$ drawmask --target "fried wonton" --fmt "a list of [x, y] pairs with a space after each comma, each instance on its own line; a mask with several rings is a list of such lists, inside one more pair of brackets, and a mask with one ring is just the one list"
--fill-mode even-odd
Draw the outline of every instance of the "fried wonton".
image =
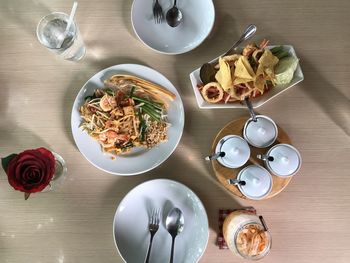
[[234, 74], [235, 78], [244, 79], [251, 81], [253, 81], [255, 77], [255, 74], [247, 58], [247, 57], [242, 56], [236, 61], [235, 66], [235, 70]]
[[225, 91], [228, 92], [229, 89], [232, 88], [233, 84], [233, 82], [231, 74], [231, 69], [229, 65], [223, 58], [219, 58], [219, 66], [220, 66], [219, 70], [216, 74], [215, 77], [218, 82]]

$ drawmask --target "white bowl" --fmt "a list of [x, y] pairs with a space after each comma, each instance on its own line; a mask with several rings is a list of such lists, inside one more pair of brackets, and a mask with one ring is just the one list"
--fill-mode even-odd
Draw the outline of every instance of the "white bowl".
[[[224, 108], [246, 108], [246, 104], [238, 102], [230, 103], [224, 104], [226, 103], [209, 103], [204, 100], [197, 86], [198, 83], [203, 83], [200, 79], [200, 68], [199, 68], [190, 73], [190, 78], [191, 82], [199, 108], [207, 109]], [[289, 84], [285, 85], [279, 85], [271, 89], [263, 95], [259, 97], [251, 99], [251, 101], [253, 108], [257, 108], [274, 98], [280, 94], [284, 91], [294, 86], [300, 82], [304, 80], [304, 78], [299, 62], [297, 67], [292, 80]], [[289, 45], [283, 45], [284, 49], [288, 51], [292, 56], [297, 57], [293, 46]], [[267, 48], [272, 48], [275, 46], [270, 46]], [[216, 57], [213, 61], [217, 59]]]
[[[134, 31], [143, 44], [156, 51], [165, 54], [179, 54], [187, 52], [197, 47], [204, 41], [211, 31], [214, 24], [215, 16], [215, 10], [212, 0], [200, 0], [178, 1], [177, 6], [181, 11], [183, 15], [183, 22], [178, 26], [173, 28], [168, 25], [165, 20], [160, 24], [155, 24], [153, 17], [153, 5], [154, 1], [134, 0], [131, 12], [131, 19]], [[163, 9], [164, 17], [165, 17], [167, 11], [172, 7], [173, 1], [167, 0], [158, 0]]]
[[167, 231], [164, 224], [167, 213], [174, 207], [178, 207], [183, 212], [184, 218], [184, 227], [182, 232], [176, 237], [174, 255], [174, 262], [191, 263], [198, 262], [205, 250], [208, 242], [209, 235], [208, 218], [203, 204], [193, 191], [184, 185], [175, 181], [164, 179], [157, 179], [142, 183], [134, 188], [123, 198], [116, 211], [113, 224], [113, 234], [116, 247], [120, 255], [124, 261], [129, 263], [138, 262], [143, 262], [146, 256], [150, 238], [148, 227], [149, 221], [149, 217], [153, 208], [161, 209], [162, 216], [159, 228], [154, 237], [150, 257], [150, 262], [155, 263], [160, 263], [169, 262], [171, 247], [171, 236]]

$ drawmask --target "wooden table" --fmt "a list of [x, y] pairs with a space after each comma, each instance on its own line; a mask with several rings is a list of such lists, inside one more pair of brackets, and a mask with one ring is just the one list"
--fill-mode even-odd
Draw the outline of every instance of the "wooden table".
[[[22, 193], [15, 191], [9, 186], [4, 171], [0, 172], [0, 263], [19, 263], [122, 262], [113, 243], [112, 222], [116, 207], [127, 192], [144, 181], [157, 178], [170, 178], [185, 184], [194, 190], [204, 203], [209, 217], [210, 235], [208, 246], [201, 262], [243, 262], [226, 250], [219, 250], [215, 245], [219, 208], [236, 208], [252, 205], [265, 217], [273, 238], [273, 247], [269, 256], [261, 261], [271, 263], [350, 262], [350, 157], [350, 36], [349, 1], [300, 0], [288, 1], [266, 0], [237, 1], [225, 0], [215, 1], [216, 23], [211, 35], [200, 47], [186, 54], [175, 56], [158, 54], [144, 46], [133, 33], [130, 18], [131, 0], [80, 1], [76, 18], [87, 47], [87, 56], [79, 63], [64, 61], [50, 53], [38, 43], [35, 33], [36, 25], [41, 17], [53, 11], [69, 12], [73, 1], [1, 0], [0, 5], [0, 156], [40, 146], [51, 147], [63, 156], [68, 165], [68, 177], [63, 187], [55, 192], [34, 194], [25, 202]], [[303, 82], [260, 108], [260, 113], [270, 116], [288, 132], [294, 144], [301, 152], [303, 159], [302, 169], [283, 193], [269, 200], [257, 202], [241, 200], [227, 192], [215, 178], [210, 165], [202, 159], [209, 152], [214, 135], [229, 121], [247, 115], [247, 110], [201, 110], [197, 107], [188, 75], [194, 68], [224, 52], [238, 37], [246, 25], [254, 22], [259, 27], [255, 39], [269, 38], [273, 44], [292, 44], [298, 52], [305, 78]], [[185, 107], [186, 119], [184, 134], [180, 144], [172, 156], [158, 168], [143, 175], [132, 177], [113, 176], [99, 170], [89, 164], [76, 148], [70, 130], [70, 114], [73, 101], [80, 88], [94, 74], [105, 67], [122, 63], [136, 63], [150, 66], [167, 76], [180, 91]]]

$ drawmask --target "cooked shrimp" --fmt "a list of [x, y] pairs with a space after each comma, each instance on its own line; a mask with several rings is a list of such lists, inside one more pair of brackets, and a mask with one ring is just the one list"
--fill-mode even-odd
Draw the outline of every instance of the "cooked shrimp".
[[103, 96], [100, 101], [100, 106], [102, 110], [106, 112], [109, 111], [110, 111], [117, 106], [117, 103], [114, 97], [110, 96], [106, 94], [106, 95]]

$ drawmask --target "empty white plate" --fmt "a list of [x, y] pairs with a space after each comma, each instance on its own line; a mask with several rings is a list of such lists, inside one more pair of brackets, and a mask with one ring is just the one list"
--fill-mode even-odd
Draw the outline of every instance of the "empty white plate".
[[185, 222], [183, 231], [175, 238], [174, 262], [189, 263], [193, 263], [198, 262], [204, 252], [207, 245], [209, 235], [207, 214], [203, 205], [198, 197], [189, 188], [182, 184], [175, 181], [164, 179], [156, 179], [140, 184], [129, 192], [120, 203], [118, 207], [114, 218], [113, 229], [114, 241], [119, 253], [125, 262], [131, 263], [144, 262], [146, 256], [150, 238], [148, 227], [149, 221], [149, 216], [153, 208], [158, 208], [162, 210], [162, 214], [161, 223], [157, 232], [154, 237], [150, 258], [150, 262], [155, 263], [160, 263], [169, 262], [171, 249], [171, 243], [172, 239], [170, 235], [167, 231], [164, 224], [167, 213], [174, 207], [178, 207], [183, 213]]
[[[71, 120], [71, 126], [74, 139], [79, 150], [85, 157], [88, 161], [98, 168], [109, 173], [113, 174], [126, 176], [139, 174], [150, 170], [156, 167], [166, 160], [170, 156], [177, 146], [181, 138], [184, 124], [184, 110], [182, 101], [179, 94], [170, 81], [161, 74], [154, 70], [145, 66], [133, 64], [120, 64], [105, 69], [99, 72], [87, 81], [78, 94], [75, 100], [72, 111]], [[84, 103], [86, 96], [92, 95], [95, 89], [104, 87], [103, 81], [115, 74], [127, 74], [136, 76], [148, 80], [164, 87], [172, 92], [176, 95], [176, 100], [169, 102], [168, 115], [168, 122], [171, 124], [168, 130], [168, 141], [164, 142], [153, 148], [149, 149], [142, 148], [134, 149], [129, 153], [117, 156], [115, 159], [112, 159], [110, 154], [104, 154], [98, 142], [91, 137], [79, 127], [81, 123], [81, 119], [79, 111], [79, 107]]]
[[[138, 37], [145, 45], [158, 52], [168, 54], [179, 54], [187, 52], [195, 48], [201, 44], [210, 33], [214, 24], [215, 16], [215, 10], [212, 0], [177, 0], [177, 6], [181, 11], [183, 15], [183, 22], [178, 26], [173, 28], [168, 25], [165, 20], [160, 24], [156, 24], [153, 17], [153, 0], [134, 0], [132, 7], [131, 16], [132, 24], [135, 32]], [[158, 0], [163, 9], [164, 17], [173, 4], [173, 0]]]

